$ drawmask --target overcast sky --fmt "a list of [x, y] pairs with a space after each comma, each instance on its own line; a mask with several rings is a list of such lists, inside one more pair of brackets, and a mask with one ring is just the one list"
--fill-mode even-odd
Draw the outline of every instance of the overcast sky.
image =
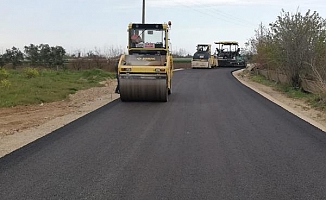
[[[127, 25], [131, 22], [141, 22], [142, 0], [0, 0], [0, 53], [13, 46], [23, 49], [24, 45], [35, 44], [48, 44], [52, 46], [62, 46], [70, 53], [80, 50], [85, 52], [96, 48], [102, 51], [111, 47], [126, 49], [127, 43]], [[282, 9], [294, 13], [298, 10], [304, 14], [308, 9], [318, 12], [322, 17], [326, 19], [326, 0], [202, 0], [146, 0], [146, 23], [160, 23], [172, 20], [171, 39], [173, 50], [184, 49], [193, 55], [197, 43], [207, 43], [214, 44], [214, 41], [227, 40], [239, 41], [242, 48], [247, 40], [255, 35], [255, 31], [261, 22], [266, 25], [276, 20]]]

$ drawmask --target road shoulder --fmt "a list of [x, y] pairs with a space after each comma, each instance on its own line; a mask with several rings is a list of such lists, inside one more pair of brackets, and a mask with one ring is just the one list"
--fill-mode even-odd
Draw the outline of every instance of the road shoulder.
[[325, 132], [326, 132], [326, 115], [322, 112], [315, 109], [310, 106], [303, 100], [290, 98], [278, 91], [276, 91], [271, 87], [260, 84], [250, 80], [247, 75], [243, 73], [244, 69], [233, 71], [233, 76], [239, 80], [242, 84], [248, 87], [261, 95], [271, 101], [278, 105], [307, 122]]

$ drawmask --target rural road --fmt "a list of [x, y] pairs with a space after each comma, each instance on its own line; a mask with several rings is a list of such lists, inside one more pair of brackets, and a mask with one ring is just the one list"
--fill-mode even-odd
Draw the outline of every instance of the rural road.
[[32, 143], [0, 159], [0, 199], [162, 199], [316, 199], [326, 199], [326, 134], [318, 129], [271, 102], [243, 85], [233, 77], [231, 67], [207, 70], [187, 70], [175, 72], [173, 82], [173, 92], [168, 103], [126, 103], [116, 100]]

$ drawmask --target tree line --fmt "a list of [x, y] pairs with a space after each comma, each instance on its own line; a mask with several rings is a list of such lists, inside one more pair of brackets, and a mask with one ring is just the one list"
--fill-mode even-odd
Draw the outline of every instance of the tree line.
[[304, 14], [297, 12], [293, 14], [282, 10], [276, 21], [271, 23], [267, 27], [261, 24], [257, 30], [255, 36], [248, 41], [247, 45], [253, 62], [257, 64], [259, 68], [279, 71], [287, 75], [290, 85], [296, 88], [301, 88], [302, 78], [308, 78], [320, 80], [325, 85], [326, 75], [326, 20], [321, 17], [317, 12], [312, 12], [309, 10]]
[[14, 70], [18, 66], [24, 64], [22, 63], [27, 63], [31, 66], [42, 66], [57, 67], [62, 67], [65, 61], [66, 52], [64, 48], [60, 46], [51, 46], [47, 44], [43, 44], [37, 45], [31, 44], [28, 46], [24, 46], [24, 54], [19, 48], [13, 47], [10, 49], [6, 49], [5, 53], [0, 54], [0, 68], [8, 64], [12, 64]]

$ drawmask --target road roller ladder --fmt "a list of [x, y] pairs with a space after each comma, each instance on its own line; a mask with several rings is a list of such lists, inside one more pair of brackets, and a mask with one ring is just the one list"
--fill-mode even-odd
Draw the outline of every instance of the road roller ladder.
[[171, 27], [171, 22], [159, 24], [145, 24], [131, 23], [128, 27], [128, 54], [121, 56], [118, 66], [118, 71], [120, 98], [123, 101], [153, 101], [168, 102], [168, 95], [172, 93], [172, 84], [171, 84], [173, 72], [173, 59], [169, 49], [169, 31]]

